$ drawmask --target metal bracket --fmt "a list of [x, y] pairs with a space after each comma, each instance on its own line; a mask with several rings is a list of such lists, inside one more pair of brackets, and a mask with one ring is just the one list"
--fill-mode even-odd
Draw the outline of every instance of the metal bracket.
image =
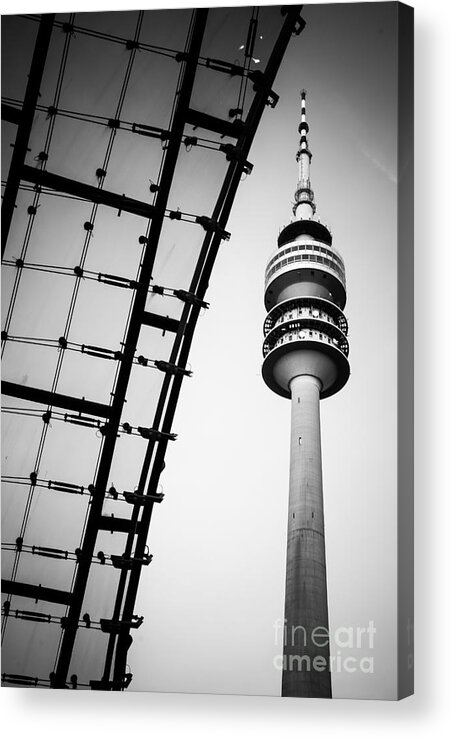
[[164, 494], [159, 493], [152, 495], [140, 495], [136, 493], [132, 492], [125, 491], [122, 493], [127, 503], [135, 505], [139, 505], [144, 507], [150, 505], [154, 503], [161, 503], [164, 498]]
[[149, 554], [145, 554], [142, 558], [134, 557], [128, 557], [115, 555], [111, 555], [111, 560], [114, 568], [125, 570], [131, 570], [143, 566], [148, 566], [151, 562], [153, 557]]
[[267, 78], [265, 76], [260, 70], [256, 70], [249, 73], [249, 79], [254, 83], [252, 88], [256, 91], [262, 90], [266, 91], [267, 96], [266, 105], [268, 105], [272, 108], [275, 108], [279, 100], [279, 95], [272, 90], [268, 84]]
[[138, 433], [144, 438], [158, 442], [162, 440], [176, 440], [178, 434], [172, 433], [165, 433], [152, 428], [147, 428], [139, 426], [137, 429]]
[[207, 216], [197, 216], [195, 222], [199, 224], [208, 232], [218, 233], [222, 239], [226, 240], [230, 239], [231, 234], [224, 229], [219, 223], [212, 218]]
[[250, 175], [253, 169], [253, 164], [246, 160], [245, 156], [240, 148], [229, 143], [230, 144], [220, 144], [219, 150], [225, 153], [227, 161], [231, 161], [233, 160], [242, 163], [244, 173]]
[[155, 365], [159, 370], [165, 372], [169, 374], [177, 375], [192, 376], [192, 371], [186, 369], [175, 364], [162, 360], [156, 360]]
[[193, 293], [182, 289], [174, 289], [174, 295], [184, 302], [189, 304], [208, 309], [209, 303], [204, 301]]
[[143, 616], [138, 616], [134, 615], [131, 621], [115, 621], [111, 619], [100, 619], [100, 624], [102, 632], [107, 633], [113, 633], [117, 634], [124, 630], [132, 629], [136, 629], [140, 627], [144, 619]]

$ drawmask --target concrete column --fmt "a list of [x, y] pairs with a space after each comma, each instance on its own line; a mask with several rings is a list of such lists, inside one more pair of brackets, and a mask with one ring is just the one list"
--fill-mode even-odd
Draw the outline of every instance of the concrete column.
[[290, 477], [285, 608], [284, 668], [282, 682], [282, 696], [313, 697], [331, 698], [331, 683], [329, 665], [328, 617], [324, 530], [319, 399], [321, 384], [317, 378], [307, 375], [294, 377], [290, 384], [292, 398]]

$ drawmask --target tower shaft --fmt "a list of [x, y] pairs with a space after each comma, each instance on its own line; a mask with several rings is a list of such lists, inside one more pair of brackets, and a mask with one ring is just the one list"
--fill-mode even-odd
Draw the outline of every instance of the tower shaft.
[[320, 395], [321, 383], [317, 378], [309, 375], [300, 375], [291, 380], [291, 447], [285, 607], [285, 620], [284, 667], [282, 683], [282, 696], [331, 697], [331, 683], [329, 663], [329, 644], [322, 478], [320, 422]]

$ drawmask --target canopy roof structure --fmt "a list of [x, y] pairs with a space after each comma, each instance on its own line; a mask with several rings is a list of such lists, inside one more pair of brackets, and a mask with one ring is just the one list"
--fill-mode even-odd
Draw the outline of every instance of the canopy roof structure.
[[301, 6], [288, 6], [4, 17], [2, 179], [3, 329], [2, 333], [4, 438], [3, 490], [3, 684], [121, 690], [131, 682], [132, 635], [143, 621], [134, 611], [142, 571], [153, 559], [146, 543], [154, 510], [162, 501], [160, 478], [168, 445], [176, 440], [172, 422], [183, 381], [190, 376], [189, 355], [198, 318], [205, 309], [208, 284], [220, 245], [229, 238], [227, 222], [241, 178], [252, 173], [251, 145], [264, 110], [276, 106], [275, 78], [291, 36], [302, 31]]

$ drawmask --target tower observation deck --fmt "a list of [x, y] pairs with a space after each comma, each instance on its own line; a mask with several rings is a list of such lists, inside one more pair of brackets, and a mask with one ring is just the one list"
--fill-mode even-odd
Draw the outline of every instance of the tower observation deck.
[[318, 697], [331, 698], [331, 688], [325, 550], [319, 401], [336, 393], [345, 385], [349, 377], [347, 321], [343, 312], [346, 301], [346, 283], [344, 262], [333, 245], [330, 230], [315, 218], [316, 208], [310, 177], [311, 154], [307, 138], [309, 127], [306, 119], [305, 90], [301, 95], [300, 143], [296, 158], [299, 169], [292, 222], [283, 228], [278, 238], [278, 248], [268, 261], [265, 274], [265, 306], [268, 312], [264, 325], [263, 362], [262, 375], [269, 388], [283, 397], [291, 398], [291, 440], [283, 667], [282, 696]]

